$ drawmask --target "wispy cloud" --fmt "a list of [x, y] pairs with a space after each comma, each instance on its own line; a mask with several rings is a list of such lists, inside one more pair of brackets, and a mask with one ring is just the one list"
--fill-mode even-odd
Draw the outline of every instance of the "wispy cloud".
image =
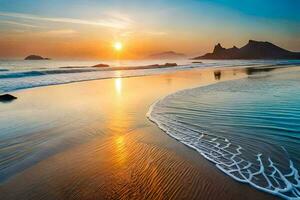
[[2, 23], [14, 25], [26, 27], [35, 28], [40, 27], [35, 25], [24, 23], [19, 22], [8, 20], [0, 20], [0, 23]]
[[78, 33], [74, 30], [70, 29], [61, 29], [59, 30], [53, 30], [45, 32], [46, 34], [53, 35], [72, 35]]
[[0, 10], [0, 16], [10, 17], [15, 18], [30, 20], [41, 21], [53, 22], [58, 23], [64, 23], [79, 24], [84, 25], [99, 26], [112, 28], [121, 29], [127, 28], [130, 24], [130, 21], [126, 19], [113, 17], [114, 16], [103, 16], [102, 19], [94, 21], [72, 18], [65, 18], [47, 17], [29, 14], [20, 13], [8, 12], [1, 12]]

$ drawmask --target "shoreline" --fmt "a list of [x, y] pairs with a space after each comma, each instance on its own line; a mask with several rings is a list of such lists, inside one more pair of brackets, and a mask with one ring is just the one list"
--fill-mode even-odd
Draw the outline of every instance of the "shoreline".
[[243, 68], [247, 68], [249, 74], [259, 72], [264, 70], [267, 72], [275, 69], [299, 66], [297, 63], [277, 63], [273, 61], [275, 63], [261, 63], [257, 62], [251, 63], [232, 63], [232, 65], [224, 64], [219, 65], [218, 63], [205, 63], [184, 65], [180, 64], [176, 66], [169, 66], [171, 65], [175, 65], [175, 63], [167, 63], [164, 65], [145, 65], [134, 67], [106, 67], [95, 69], [98, 67], [68, 67], [67, 69], [61, 68], [50, 68], [45, 70], [33, 69], [26, 71], [9, 71], [0, 74], [0, 80], [4, 80], [0, 87], [0, 94], [16, 91], [38, 87], [42, 87], [52, 85], [56, 85], [79, 82], [112, 78], [127, 77], [132, 77], [154, 75], [166, 73], [172, 73], [177, 71], [199, 69], [206, 69], [208, 68], [218, 70]]
[[[114, 198], [116, 194], [124, 199], [145, 199], [150, 196], [154, 199], [158, 199], [167, 193], [173, 197], [191, 199], [203, 198], [220, 199], [225, 194], [234, 199], [238, 199], [242, 196], [246, 199], [273, 199], [275, 197], [255, 190], [246, 185], [238, 183], [217, 170], [212, 164], [203, 158], [195, 151], [171, 138], [145, 117], [149, 107], [158, 96], [168, 95], [179, 90], [194, 86], [198, 87], [218, 82], [214, 76], [214, 69], [196, 69], [156, 75], [139, 77], [106, 79], [43, 87], [13, 92], [21, 97], [15, 102], [4, 105], [14, 109], [31, 105], [28, 109], [32, 109], [35, 105], [39, 105], [40, 109], [49, 108], [47, 120], [51, 125], [52, 118], [57, 119], [57, 109], [62, 113], [69, 113], [83, 124], [59, 124], [62, 122], [55, 122], [54, 127], [41, 126], [45, 130], [37, 131], [42, 134], [50, 128], [59, 133], [70, 133], [74, 138], [68, 139], [66, 144], [76, 142], [66, 149], [61, 150], [32, 164], [7, 180], [0, 185], [1, 196], [7, 199], [17, 199], [24, 195], [36, 199], [40, 198], [45, 191], [49, 195], [44, 199], [85, 199]], [[228, 69], [221, 71], [221, 81], [247, 76], [245, 72]], [[88, 141], [77, 144], [77, 140], [86, 137]], [[103, 94], [96, 93], [103, 90], [110, 92]], [[138, 86], [139, 81], [143, 81], [143, 87]], [[155, 187], [156, 181], [160, 182], [160, 187]], [[138, 98], [134, 97], [138, 92], [142, 96]], [[44, 186], [53, 185], [52, 190]], [[46, 119], [38, 119], [37, 123], [42, 122]], [[46, 140], [47, 145], [55, 145]], [[28, 191], [36, 191], [29, 196]], [[60, 96], [59, 103], [55, 99]], [[82, 132], [77, 137], [76, 132]], [[64, 121], [70, 118], [63, 117]]]
[[[156, 75], [168, 73], [176, 73], [177, 71], [188, 70], [192, 70], [200, 67], [196, 66], [178, 65], [179, 66], [167, 67], [159, 67], [140, 69], [135, 69], [136, 74], [121, 75], [123, 76], [119, 77], [119, 75], [114, 74], [104, 77], [97, 77], [93, 78], [93, 77], [87, 79], [77, 80], [72, 80], [64, 82], [52, 83], [48, 83], [37, 85], [22, 87], [15, 89], [5, 90], [1, 92], [0, 93], [1, 94], [15, 92], [24, 90], [29, 89], [43, 87], [59, 85], [76, 83], [79, 82], [91, 81], [118, 78], [124, 78], [139, 77]], [[85, 70], [82, 72], [75, 73], [73, 72], [64, 73], [52, 74], [45, 74], [45, 75], [76, 74], [84, 73], [103, 72], [118, 72], [120, 73], [135, 70], [133, 69], [129, 69], [125, 70], [119, 69], [94, 69], [96, 70], [90, 69], [92, 70]], [[138, 72], [144, 72], [141, 70], [146, 70], [158, 69], [169, 70], [171, 71], [157, 71], [142, 73], [139, 74]], [[36, 77], [34, 76], [28, 76], [31, 77]], [[58, 70], [53, 70], [56, 71], [60, 71]], [[20, 72], [16, 72], [14, 73], [18, 73]], [[44, 75], [39, 75], [42, 76]], [[40, 76], [35, 76], [38, 77]]]

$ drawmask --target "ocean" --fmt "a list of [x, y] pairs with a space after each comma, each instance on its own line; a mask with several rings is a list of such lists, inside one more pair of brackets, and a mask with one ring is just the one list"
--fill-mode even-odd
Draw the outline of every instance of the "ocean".
[[[229, 61], [203, 60], [199, 63], [193, 63], [189, 60], [171, 61], [124, 61], [120, 62], [88, 61], [19, 61], [13, 60], [7, 61], [1, 60], [0, 65], [0, 93], [11, 92], [22, 89], [89, 80], [150, 75], [174, 72], [180, 70], [207, 69], [213, 68], [212, 73], [220, 81], [212, 85], [179, 91], [169, 95], [159, 100], [152, 105], [148, 113], [149, 119], [156, 123], [166, 133], [180, 142], [198, 151], [200, 155], [212, 162], [217, 168], [233, 179], [269, 193], [288, 199], [300, 199], [300, 179], [299, 175], [300, 159], [299, 149], [300, 145], [300, 79], [299, 60], [233, 60]], [[106, 118], [97, 109], [102, 109], [100, 99], [89, 100], [99, 102], [99, 108], [92, 107], [88, 109], [89, 102], [82, 102], [80, 95], [82, 91], [73, 91], [76, 95], [76, 104], [69, 103], [68, 91], [61, 91], [61, 99], [49, 101], [43, 99], [45, 90], [40, 97], [24, 96], [10, 104], [1, 104], [0, 137], [0, 183], [47, 157], [75, 144], [82, 143], [94, 134], [102, 133], [102, 120]], [[127, 70], [112, 70], [116, 66], [141, 66], [153, 64], [162, 64], [166, 62], [177, 62], [179, 66], [170, 68]], [[222, 81], [225, 75], [221, 69], [218, 73], [218, 68], [225, 68], [242, 69], [246, 71], [248, 76], [242, 79], [227, 81]], [[90, 66], [100, 63], [107, 63], [112, 66], [108, 70], [96, 69]], [[87, 132], [81, 127], [90, 126], [90, 121], [100, 124], [96, 133], [92, 128]], [[121, 99], [121, 79], [116, 79], [115, 86], [117, 97]], [[104, 89], [98, 91], [103, 97], [102, 101], [112, 101], [105, 98], [105, 93], [110, 94], [111, 90]], [[47, 103], [58, 101], [54, 106]], [[206, 77], [204, 72], [200, 79]], [[283, 70], [273, 70], [281, 67]], [[122, 119], [128, 119], [126, 114]], [[260, 70], [264, 73], [255, 73]], [[172, 81], [165, 83], [171, 85]], [[52, 96], [57, 97], [60, 93]]]
[[[202, 63], [194, 63], [190, 60], [133, 60], [115, 61], [87, 60], [83, 61], [69, 60], [36, 60], [32, 61], [28, 60], [0, 60], [0, 93], [10, 92], [12, 91], [29, 88], [43, 86], [60, 84], [80, 81], [119, 77], [124, 77], [148, 75], [155, 74], [166, 73], [174, 71], [192, 69], [196, 67], [202, 68], [211, 67], [257, 66], [276, 66], [287, 65], [291, 66], [299, 64], [299, 60], [239, 60], [229, 60], [225, 61], [209, 60], [203, 60]], [[112, 70], [107, 70], [91, 67], [97, 64], [102, 63], [109, 64], [111, 69], [120, 66], [126, 67], [137, 66], [143, 66], [155, 64], [163, 64], [168, 62], [175, 63], [179, 65], [178, 67], [155, 69], [125, 70], [118, 71]]]

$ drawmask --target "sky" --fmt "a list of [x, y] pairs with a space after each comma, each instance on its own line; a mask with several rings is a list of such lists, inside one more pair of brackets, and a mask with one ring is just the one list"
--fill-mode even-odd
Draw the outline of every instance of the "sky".
[[58, 59], [72, 58], [81, 59], [112, 59], [117, 55], [112, 47], [115, 42], [122, 42], [124, 47], [120, 56], [125, 59], [141, 59], [150, 54], [171, 50], [193, 56], [200, 55], [211, 51], [216, 43], [221, 43], [224, 47], [243, 46], [251, 39], [262, 41], [269, 41], [277, 45], [292, 51], [300, 51], [300, 17], [299, 13], [300, 5], [300, 0], [182, 0], [154, 0], [150, 1], [132, 0], [125, 1], [116, 0], [0, 0], [0, 58], [20, 58], [30, 54], [35, 54]]

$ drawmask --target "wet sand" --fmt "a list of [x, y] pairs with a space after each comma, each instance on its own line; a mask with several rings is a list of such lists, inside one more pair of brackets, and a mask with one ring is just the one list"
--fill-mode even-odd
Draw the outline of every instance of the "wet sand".
[[[23, 130], [34, 135], [32, 140], [40, 142], [30, 143], [30, 150], [26, 149], [24, 154], [31, 155], [30, 159], [24, 159], [12, 170], [5, 171], [6, 175], [0, 185], [0, 199], [136, 199], [276, 199], [276, 197], [256, 190], [248, 185], [239, 183], [230, 178], [218, 170], [213, 164], [206, 160], [198, 153], [173, 139], [163, 132], [145, 117], [151, 104], [159, 98], [176, 91], [187, 88], [210, 84], [215, 82], [246, 77], [247, 70], [216, 70], [192, 70], [160, 75], [140, 77], [108, 79], [37, 88], [13, 93], [19, 99], [11, 103], [0, 105], [1, 117], [6, 116], [10, 119], [23, 119], [17, 126], [11, 128], [21, 132]], [[2, 127], [5, 121], [1, 120]]]

